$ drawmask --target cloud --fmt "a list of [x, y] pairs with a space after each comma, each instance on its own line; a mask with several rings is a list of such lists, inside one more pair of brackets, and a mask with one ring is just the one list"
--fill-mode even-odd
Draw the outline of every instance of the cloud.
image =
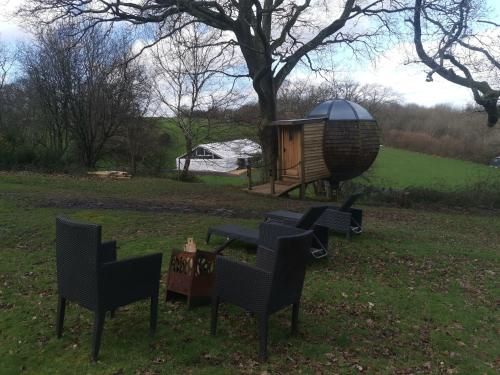
[[22, 5], [23, 1], [15, 0], [3, 0], [0, 4], [0, 37], [5, 40], [10, 41], [15, 41], [24, 39], [28, 37], [27, 33], [23, 31], [19, 24], [19, 20], [15, 16], [15, 12], [20, 5]]
[[401, 95], [401, 101], [408, 103], [414, 103], [426, 106], [433, 106], [437, 104], [446, 104], [458, 107], [464, 106], [473, 101], [472, 95], [470, 90], [452, 83], [434, 74], [434, 82], [426, 82], [426, 71], [423, 65], [414, 63], [408, 64], [408, 56], [412, 54], [408, 45], [401, 44], [390, 50], [378, 57], [376, 64], [368, 65], [364, 69], [360, 69], [353, 77], [362, 83], [368, 83], [384, 85], [389, 87]]

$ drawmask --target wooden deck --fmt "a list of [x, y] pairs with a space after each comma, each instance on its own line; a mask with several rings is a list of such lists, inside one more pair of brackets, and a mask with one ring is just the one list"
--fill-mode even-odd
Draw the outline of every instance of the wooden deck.
[[299, 181], [275, 181], [275, 194], [271, 194], [271, 187], [270, 183], [268, 183], [261, 185], [254, 186], [251, 190], [245, 188], [244, 190], [250, 193], [266, 195], [281, 196], [297, 188], [301, 185]]

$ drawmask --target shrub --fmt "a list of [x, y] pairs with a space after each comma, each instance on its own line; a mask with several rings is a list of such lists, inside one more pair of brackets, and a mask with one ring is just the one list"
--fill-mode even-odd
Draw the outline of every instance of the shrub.
[[354, 192], [362, 191], [366, 194], [362, 197], [362, 202], [366, 204], [378, 204], [383, 203], [403, 208], [409, 208], [417, 206], [434, 205], [438, 205], [450, 207], [500, 209], [500, 180], [491, 178], [486, 178], [480, 181], [469, 182], [465, 186], [452, 191], [443, 192], [431, 188], [409, 187], [402, 189], [381, 188], [370, 185], [362, 185], [349, 182], [341, 184], [341, 195], [345, 197]]
[[472, 109], [460, 110], [444, 106], [437, 106], [433, 108], [421, 107], [413, 104], [409, 105], [403, 105], [391, 103], [383, 105], [377, 114], [377, 119], [382, 130], [383, 143], [386, 145], [418, 152], [484, 163], [500, 153], [500, 134], [497, 129], [488, 128], [485, 124], [484, 114], [478, 113]]

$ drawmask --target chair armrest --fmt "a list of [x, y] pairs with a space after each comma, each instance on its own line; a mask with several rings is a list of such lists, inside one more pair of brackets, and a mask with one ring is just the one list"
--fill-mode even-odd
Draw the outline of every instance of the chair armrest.
[[229, 259], [225, 257], [219, 256], [216, 259], [216, 287], [215, 291], [216, 295], [227, 301], [248, 309], [252, 311], [263, 311], [267, 305], [272, 282], [272, 275], [271, 273], [248, 264]]
[[160, 252], [146, 256], [136, 257], [118, 261], [107, 262], [102, 264], [100, 270], [101, 282], [106, 286], [114, 286], [123, 288], [126, 285], [142, 283], [148, 283], [146, 284], [156, 283], [160, 278], [162, 255]]
[[117, 242], [113, 240], [114, 241], [109, 241], [101, 243], [99, 258], [101, 263], [105, 263], [115, 261], [117, 260]]

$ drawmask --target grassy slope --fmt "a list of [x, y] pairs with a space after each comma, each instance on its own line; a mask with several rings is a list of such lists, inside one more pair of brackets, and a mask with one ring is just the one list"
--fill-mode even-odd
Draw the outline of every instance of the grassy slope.
[[[118, 311], [116, 317], [105, 325], [100, 361], [95, 366], [89, 362], [92, 317], [90, 313], [73, 305], [69, 305], [63, 339], [57, 340], [53, 334], [56, 302], [54, 251], [54, 218], [57, 214], [104, 224], [104, 239], [118, 239], [120, 258], [156, 251], [164, 253], [163, 272], [165, 276], [171, 248], [180, 246], [187, 236], [194, 235], [200, 244], [209, 224], [228, 222], [257, 225], [257, 219], [225, 218], [205, 213], [153, 212], [122, 210], [86, 209], [63, 204], [68, 200], [105, 202], [120, 199], [124, 202], [174, 202], [204, 209], [222, 207], [243, 213], [280, 208], [303, 209], [307, 203], [245, 195], [235, 187], [179, 183], [167, 180], [138, 178], [128, 181], [102, 181], [33, 175], [0, 174], [0, 374], [28, 373], [32, 374], [83, 373], [129, 374], [186, 373], [207, 374], [262, 373], [283, 373], [354, 374], [360, 369], [369, 374], [409, 373], [494, 374], [500, 344], [496, 327], [500, 324], [496, 302], [500, 297], [498, 284], [500, 239], [500, 217], [487, 214], [463, 214], [367, 208], [365, 233], [349, 243], [338, 237], [332, 237], [332, 257], [309, 266], [303, 297], [300, 334], [296, 339], [288, 336], [290, 310], [278, 313], [270, 321], [270, 358], [267, 364], [256, 363], [258, 338], [254, 320], [238, 308], [222, 305], [218, 336], [209, 337], [209, 306], [186, 311], [184, 303], [160, 303], [158, 333], [153, 339], [147, 335], [148, 303], [139, 303]], [[254, 260], [237, 247], [232, 247], [225, 254], [241, 259]]]
[[381, 187], [403, 188], [412, 186], [430, 188], [444, 191], [463, 188], [477, 181], [500, 181], [500, 169], [496, 169], [476, 163], [440, 157], [398, 149], [383, 147], [372, 169], [366, 174], [371, 184]]

